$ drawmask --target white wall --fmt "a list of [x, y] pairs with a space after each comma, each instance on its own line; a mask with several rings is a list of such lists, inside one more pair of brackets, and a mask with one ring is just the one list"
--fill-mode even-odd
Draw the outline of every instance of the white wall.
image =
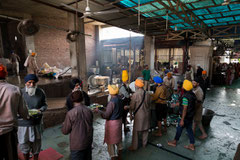
[[211, 65], [210, 63], [212, 55], [213, 47], [211, 46], [191, 46], [190, 49], [190, 63], [194, 69], [195, 74], [196, 72], [196, 70], [197, 64], [201, 64], [199, 65], [204, 69], [202, 70], [206, 70], [208, 75], [209, 75], [211, 69]]

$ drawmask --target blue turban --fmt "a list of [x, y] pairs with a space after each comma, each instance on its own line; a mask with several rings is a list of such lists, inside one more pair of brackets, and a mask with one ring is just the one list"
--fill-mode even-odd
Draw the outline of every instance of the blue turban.
[[26, 84], [29, 80], [33, 80], [36, 84], [39, 80], [38, 77], [34, 74], [28, 74], [28, 75], [24, 77], [24, 80]]
[[155, 83], [159, 83], [159, 84], [163, 83], [163, 81], [161, 77], [157, 76], [153, 78], [153, 79]]

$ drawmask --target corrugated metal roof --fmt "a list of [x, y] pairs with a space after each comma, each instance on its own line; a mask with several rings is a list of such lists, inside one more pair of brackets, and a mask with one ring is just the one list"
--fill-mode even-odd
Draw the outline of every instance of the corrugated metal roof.
[[206, 23], [207, 24], [212, 23], [216, 23], [218, 22], [214, 19], [209, 19], [207, 20], [203, 20], [205, 24]]
[[197, 0], [180, 0], [184, 3], [189, 3], [199, 1]]
[[219, 13], [214, 14], [204, 15], [205, 19], [208, 19], [221, 17], [221, 14]]
[[200, 8], [214, 5], [215, 4], [211, 1], [200, 1], [196, 3], [191, 4], [196, 8]]
[[[155, 17], [160, 18], [167, 19], [167, 11], [168, 13], [168, 18], [171, 28], [178, 27], [184, 29], [191, 27], [188, 23], [184, 22], [185, 12], [189, 13], [193, 12], [192, 13], [205, 23], [208, 27], [225, 25], [232, 24], [238, 24], [240, 20], [240, 4], [236, 4], [222, 5], [223, 0], [201, 0], [203, 1], [195, 0], [179, 0], [186, 5], [184, 6], [185, 11], [183, 12], [182, 13], [182, 8], [178, 6], [178, 10], [175, 1], [171, 1], [171, 6], [168, 0], [162, 0], [163, 3], [169, 7], [174, 7], [175, 12], [172, 10], [165, 9], [165, 7], [158, 2], [151, 0], [140, 0], [140, 3], [143, 4], [148, 3], [148, 4], [140, 6], [140, 11], [143, 16], [148, 18]], [[134, 7], [135, 13], [138, 9], [138, 5], [137, 7], [138, 0], [133, 0], [131, 1], [127, 0], [123, 0], [119, 3], [126, 8], [130, 7]], [[196, 25], [201, 25], [200, 21], [197, 24], [193, 21], [192, 23]], [[187, 14], [188, 18], [192, 14]], [[236, 0], [232, 0], [231, 2], [238, 1]], [[178, 11], [178, 14], [174, 13]]]
[[151, 4], [153, 4], [153, 5], [160, 9], [163, 9], [165, 7], [163, 6], [157, 2], [155, 2]]
[[217, 21], [220, 22], [227, 22], [234, 21], [233, 17], [227, 17], [225, 18], [218, 18]]
[[154, 13], [158, 15], [166, 15], [166, 11], [168, 10], [164, 9], [163, 10], [155, 11]]
[[[144, 4], [149, 2], [153, 2], [155, 0], [140, 0], [140, 4]], [[138, 0], [131, 0], [134, 1], [136, 3], [138, 3]]]
[[129, 8], [127, 7], [131, 7], [136, 6], [136, 4], [128, 0], [123, 0], [118, 3], [122, 5], [124, 5], [122, 6]]
[[134, 8], [137, 10], [140, 10], [140, 12], [147, 12], [156, 10], [158, 9], [153, 6], [149, 4], [146, 4], [148, 5], [144, 5], [139, 7]]
[[229, 6], [231, 10], [235, 10], [240, 9], [240, 4], [230, 4]]
[[195, 15], [200, 15], [209, 14], [208, 10], [206, 9], [198, 9], [200, 10], [194, 10], [193, 13], [197, 14]]
[[171, 23], [181, 23], [185, 21], [181, 19], [176, 19], [174, 20], [170, 20]]
[[224, 5], [225, 6], [220, 6], [208, 8], [211, 13], [217, 13], [222, 12], [229, 11], [228, 6]]

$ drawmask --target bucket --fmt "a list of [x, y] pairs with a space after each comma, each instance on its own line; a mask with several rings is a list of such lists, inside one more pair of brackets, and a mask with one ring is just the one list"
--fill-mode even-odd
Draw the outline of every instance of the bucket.
[[209, 126], [212, 119], [215, 113], [215, 112], [209, 109], [205, 109], [204, 107], [202, 114], [202, 124], [205, 126]]

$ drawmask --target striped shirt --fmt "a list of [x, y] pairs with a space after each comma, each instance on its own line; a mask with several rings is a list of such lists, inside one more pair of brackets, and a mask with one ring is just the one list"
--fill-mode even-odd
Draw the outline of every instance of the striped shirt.
[[182, 105], [184, 106], [188, 106], [188, 100], [185, 96], [182, 101]]

